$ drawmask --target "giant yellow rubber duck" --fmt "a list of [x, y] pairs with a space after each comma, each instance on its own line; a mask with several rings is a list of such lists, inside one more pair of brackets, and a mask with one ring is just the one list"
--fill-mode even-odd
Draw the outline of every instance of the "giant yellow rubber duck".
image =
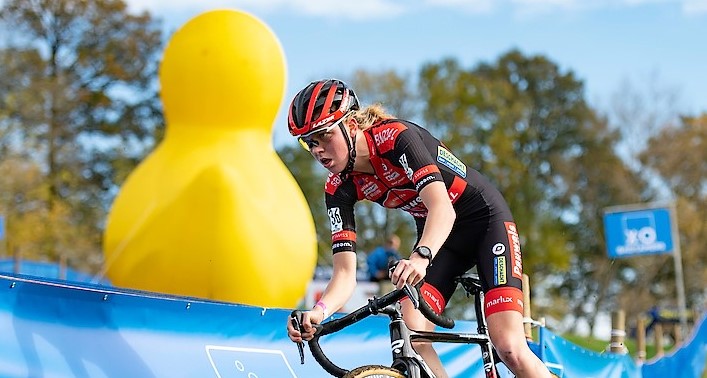
[[284, 94], [286, 72], [284, 55], [278, 40], [266, 25], [251, 15], [237, 10], [217, 10], [204, 13], [190, 20], [174, 34], [166, 48], [160, 70], [161, 95], [166, 119], [165, 139], [128, 177], [111, 209], [104, 238], [105, 271], [114, 285], [137, 289], [269, 307], [293, 307], [303, 297], [316, 265], [316, 238], [312, 216], [301, 191], [271, 145], [272, 127]]

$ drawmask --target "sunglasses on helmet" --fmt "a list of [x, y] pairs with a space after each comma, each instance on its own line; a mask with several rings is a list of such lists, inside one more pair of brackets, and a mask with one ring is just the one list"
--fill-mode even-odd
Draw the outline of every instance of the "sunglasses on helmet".
[[344, 120], [345, 116], [328, 126], [316, 129], [297, 138], [300, 144], [305, 150], [309, 151], [313, 148], [319, 146], [319, 141], [313, 139], [314, 136], [324, 134], [331, 131], [340, 124]]

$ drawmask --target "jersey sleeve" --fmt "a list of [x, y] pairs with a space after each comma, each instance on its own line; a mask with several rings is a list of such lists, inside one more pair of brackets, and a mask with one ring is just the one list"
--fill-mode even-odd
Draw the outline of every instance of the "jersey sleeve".
[[356, 202], [356, 198], [353, 194], [355, 190], [350, 182], [342, 182], [338, 176], [330, 176], [325, 187], [325, 201], [330, 222], [332, 242], [332, 254], [349, 251], [356, 252], [356, 230], [354, 210], [354, 206]]

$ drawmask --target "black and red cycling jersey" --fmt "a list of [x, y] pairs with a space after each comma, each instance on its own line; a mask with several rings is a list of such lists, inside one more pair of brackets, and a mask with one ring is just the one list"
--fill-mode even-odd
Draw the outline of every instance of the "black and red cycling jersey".
[[522, 297], [520, 293], [522, 268], [519, 238], [509, 209], [499, 191], [481, 174], [458, 159], [448, 148], [425, 129], [411, 122], [398, 119], [387, 119], [379, 122], [363, 131], [374, 173], [351, 172], [345, 179], [339, 174], [329, 174], [325, 186], [326, 205], [331, 224], [333, 253], [356, 251], [356, 229], [354, 206], [357, 201], [367, 199], [385, 207], [406, 211], [415, 218], [419, 241], [428, 211], [418, 193], [427, 185], [436, 181], [443, 181], [457, 216], [451, 234], [429, 267], [425, 281], [434, 287], [427, 293], [441, 312], [454, 290], [453, 276], [462, 274], [476, 264], [485, 290], [500, 288], [495, 296], [487, 297], [487, 303], [500, 305], [487, 308], [487, 313], [509, 309], [522, 310]]

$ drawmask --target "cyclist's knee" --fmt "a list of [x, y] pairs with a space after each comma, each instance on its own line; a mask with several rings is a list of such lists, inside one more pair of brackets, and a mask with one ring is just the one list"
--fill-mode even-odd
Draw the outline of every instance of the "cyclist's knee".
[[512, 371], [517, 372], [519, 368], [523, 365], [520, 355], [519, 351], [511, 349], [498, 349], [497, 347], [497, 352], [503, 363]]
[[529, 358], [531, 352], [525, 343], [519, 342], [517, 338], [512, 338], [507, 337], [494, 341], [494, 347], [497, 353], [503, 362], [511, 371], [516, 372], [526, 371], [528, 367], [532, 362]]

